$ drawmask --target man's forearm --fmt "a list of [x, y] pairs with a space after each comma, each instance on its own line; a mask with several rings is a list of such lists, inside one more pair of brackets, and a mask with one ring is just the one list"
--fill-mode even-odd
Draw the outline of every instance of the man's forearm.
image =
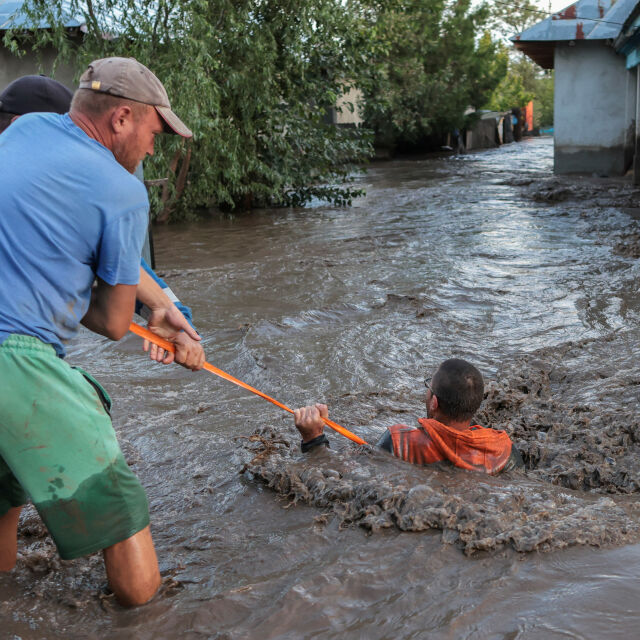
[[158, 283], [141, 267], [140, 270], [140, 281], [137, 288], [136, 295], [137, 300], [150, 309], [169, 308], [174, 304], [165, 293]]

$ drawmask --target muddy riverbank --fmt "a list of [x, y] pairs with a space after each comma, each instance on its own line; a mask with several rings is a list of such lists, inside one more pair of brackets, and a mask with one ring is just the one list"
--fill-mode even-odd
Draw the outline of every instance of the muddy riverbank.
[[623, 210], [636, 196], [629, 191], [626, 205], [582, 195], [552, 199], [531, 195], [551, 182], [551, 141], [539, 139], [467, 156], [383, 163], [360, 180], [368, 195], [349, 209], [276, 210], [157, 230], [158, 266], [185, 302], [191, 304], [211, 362], [293, 407], [320, 399], [329, 403], [332, 417], [372, 443], [390, 423], [410, 423], [423, 414], [423, 379], [447, 356], [470, 358], [484, 372], [488, 389], [477, 420], [509, 431], [524, 454], [528, 471], [491, 478], [448, 468], [417, 468], [332, 435], [332, 452], [305, 458], [289, 415], [210, 375], [148, 363], [133, 335], [116, 345], [83, 332], [68, 357], [97, 375], [115, 399], [114, 421], [126, 456], [149, 494], [153, 531], [165, 583], [161, 594], [145, 608], [125, 612], [107, 593], [100, 557], [61, 562], [33, 512], [27, 510], [21, 526], [19, 563], [13, 574], [0, 577], [0, 615], [7, 638], [229, 639], [310, 638], [626, 638], [636, 632], [640, 591], [636, 575], [640, 557], [640, 424], [637, 417], [640, 297], [636, 291], [640, 266], [633, 247], [639, 223]]

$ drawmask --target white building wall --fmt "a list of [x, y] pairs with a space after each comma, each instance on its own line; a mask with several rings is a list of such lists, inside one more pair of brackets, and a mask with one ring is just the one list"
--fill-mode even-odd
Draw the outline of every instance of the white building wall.
[[[339, 97], [336, 104], [336, 124], [362, 125], [363, 121], [363, 108], [364, 96], [360, 89], [353, 87], [349, 87], [348, 91]], [[353, 107], [353, 112], [351, 109], [351, 104]]]
[[[41, 73], [50, 76], [56, 53], [52, 48], [48, 48], [43, 51], [38, 59], [32, 52], [27, 52], [23, 57], [19, 58], [14, 56], [5, 48], [0, 45], [0, 92], [12, 81], [24, 75], [36, 75]], [[74, 80], [75, 69], [66, 65], [61, 65], [57, 68], [53, 77], [73, 91], [77, 86]], [[38, 65], [40, 60], [43, 66]]]
[[554, 64], [555, 69], [554, 122], [555, 152], [555, 173], [597, 173], [601, 175], [621, 175], [627, 170], [631, 155], [629, 131], [635, 124], [635, 93], [630, 90], [629, 73], [626, 69], [624, 57], [616, 55], [611, 47], [600, 41], [578, 41], [572, 46], [567, 43], [558, 43], [555, 48]]

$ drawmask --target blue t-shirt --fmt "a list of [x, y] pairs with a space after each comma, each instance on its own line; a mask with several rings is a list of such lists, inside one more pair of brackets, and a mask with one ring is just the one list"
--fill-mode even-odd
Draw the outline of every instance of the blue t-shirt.
[[144, 185], [117, 163], [111, 151], [87, 135], [66, 115], [33, 113], [20, 117], [0, 137], [0, 344], [11, 333], [34, 336], [53, 346], [61, 357], [65, 354], [64, 343], [74, 336], [90, 302], [90, 291], [96, 275], [110, 285], [122, 284], [135, 285], [139, 280], [141, 251], [147, 224], [149, 203]]

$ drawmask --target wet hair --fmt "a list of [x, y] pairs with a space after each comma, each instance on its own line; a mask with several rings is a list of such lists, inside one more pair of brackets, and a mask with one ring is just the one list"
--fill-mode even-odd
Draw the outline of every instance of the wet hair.
[[484, 391], [484, 384], [482, 376], [478, 369], [470, 363], [464, 360], [455, 358], [446, 360], [441, 364], [433, 377], [431, 384], [434, 394], [437, 398], [440, 411], [448, 417], [455, 420], [470, 420], [474, 415], [482, 403]]
[[4, 112], [0, 112], [0, 134], [7, 128], [8, 128], [16, 114], [8, 113]]
[[134, 120], [139, 121], [147, 112], [150, 106], [139, 102], [88, 89], [78, 89], [74, 94], [71, 103], [70, 111], [78, 111], [94, 117], [99, 117], [113, 109], [122, 106], [128, 106], [131, 108]]

